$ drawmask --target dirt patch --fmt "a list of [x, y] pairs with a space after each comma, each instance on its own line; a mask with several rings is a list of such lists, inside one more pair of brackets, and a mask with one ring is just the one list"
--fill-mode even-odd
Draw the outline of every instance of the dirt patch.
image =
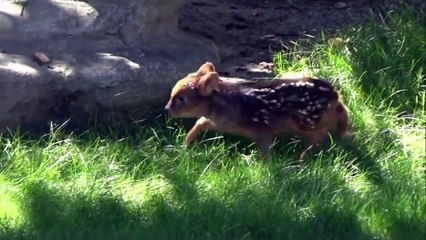
[[234, 76], [247, 77], [248, 73], [240, 70], [247, 64], [257, 64], [261, 62], [271, 62], [272, 52], [281, 50], [290, 45], [292, 40], [305, 39], [319, 40], [322, 29], [332, 33], [337, 30], [348, 25], [361, 24], [367, 20], [371, 10], [376, 11], [381, 7], [396, 2], [391, 0], [376, 1], [372, 0], [348, 0], [344, 1], [328, 0], [220, 0], [213, 1], [208, 0], [195, 0], [181, 9], [181, 15], [179, 27], [187, 31], [199, 34], [214, 41], [219, 46], [222, 63], [218, 68], [223, 74], [229, 74]]

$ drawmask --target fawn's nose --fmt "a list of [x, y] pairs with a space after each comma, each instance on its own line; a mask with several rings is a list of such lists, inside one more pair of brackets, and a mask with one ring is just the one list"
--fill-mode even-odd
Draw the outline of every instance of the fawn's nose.
[[170, 112], [171, 108], [171, 103], [170, 100], [164, 108], [164, 110]]

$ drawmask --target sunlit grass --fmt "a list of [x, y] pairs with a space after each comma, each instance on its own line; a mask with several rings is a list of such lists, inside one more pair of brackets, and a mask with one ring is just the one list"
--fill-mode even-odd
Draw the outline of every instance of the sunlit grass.
[[16, 224], [21, 220], [20, 216], [22, 215], [22, 212], [19, 205], [17, 200], [14, 195], [15, 195], [18, 189], [12, 184], [7, 181], [6, 179], [2, 178], [0, 178], [0, 218], [1, 219], [11, 220], [11, 223], [15, 225]]

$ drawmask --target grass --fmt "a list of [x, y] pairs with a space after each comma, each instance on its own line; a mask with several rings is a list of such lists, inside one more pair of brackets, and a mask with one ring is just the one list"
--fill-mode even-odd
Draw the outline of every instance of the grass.
[[338, 35], [339, 39], [324, 35], [324, 40], [314, 44], [297, 44], [294, 50], [275, 54], [278, 73], [289, 71], [307, 71], [314, 75], [329, 78], [340, 89], [351, 114], [355, 136], [353, 142], [345, 144], [331, 142], [323, 151], [311, 154], [304, 164], [295, 164], [293, 160], [301, 145], [292, 139], [280, 138], [269, 161], [260, 161], [254, 146], [235, 137], [220, 138], [218, 134], [206, 134], [202, 143], [188, 149], [182, 146], [186, 131], [182, 122], [162, 117], [150, 125], [129, 127], [122, 132], [89, 130], [82, 134], [68, 134], [59, 126], [53, 127], [49, 134], [39, 137], [33, 137], [19, 133], [6, 134], [0, 137], [0, 240], [37, 239], [310, 239], [423, 239], [426, 233], [425, 124], [425, 111], [426, 97], [424, 89], [426, 49], [424, 19], [421, 11], [407, 8], [398, 11], [390, 12], [382, 18], [376, 16], [369, 24], [344, 31]]

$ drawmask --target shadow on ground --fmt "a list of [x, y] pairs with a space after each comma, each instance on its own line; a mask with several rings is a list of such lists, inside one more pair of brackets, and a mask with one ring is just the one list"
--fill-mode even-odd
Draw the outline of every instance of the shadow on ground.
[[[346, 213], [334, 208], [330, 205], [318, 207], [311, 218], [304, 219], [288, 209], [277, 210], [265, 196], [261, 196], [254, 192], [247, 192], [240, 194], [231, 202], [226, 202], [213, 198], [202, 198], [196, 194], [193, 181], [178, 176], [169, 176], [173, 179], [179, 177], [179, 184], [174, 186], [178, 204], [173, 204], [165, 198], [158, 196], [139, 206], [129, 207], [119, 199], [111, 195], [106, 195], [96, 198], [89, 195], [73, 195], [55, 190], [42, 181], [34, 182], [26, 187], [25, 194], [27, 224], [19, 229], [10, 229], [3, 233], [0, 239], [45, 239], [158, 239], [291, 239], [372, 239], [371, 235], [363, 231], [355, 213]], [[271, 189], [266, 195], [274, 196], [275, 189]]]

